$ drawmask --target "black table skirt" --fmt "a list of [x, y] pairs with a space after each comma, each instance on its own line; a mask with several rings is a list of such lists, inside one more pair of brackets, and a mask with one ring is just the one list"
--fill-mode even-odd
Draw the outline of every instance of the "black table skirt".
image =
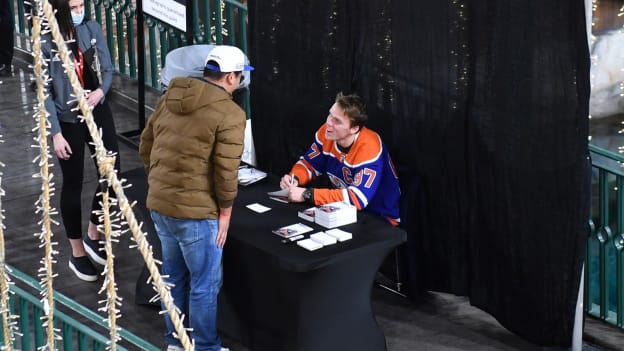
[[[394, 228], [378, 216], [362, 212], [358, 213], [358, 222], [340, 228], [353, 234], [354, 239], [309, 252], [293, 243], [283, 244], [280, 237], [271, 233], [272, 229], [299, 222], [315, 227], [313, 233], [325, 229], [297, 217], [297, 212], [307, 206], [298, 204], [284, 204], [270, 200], [265, 192], [277, 189], [277, 181], [272, 179], [263, 183], [241, 188], [235, 205], [227, 243], [224, 252], [224, 280], [219, 303], [219, 328], [229, 336], [239, 340], [254, 351], [271, 350], [325, 350], [385, 350], [385, 339], [377, 324], [371, 309], [370, 296], [374, 275], [382, 261], [392, 249], [406, 240], [406, 234], [402, 229]], [[273, 209], [259, 215], [244, 207], [256, 201]]]

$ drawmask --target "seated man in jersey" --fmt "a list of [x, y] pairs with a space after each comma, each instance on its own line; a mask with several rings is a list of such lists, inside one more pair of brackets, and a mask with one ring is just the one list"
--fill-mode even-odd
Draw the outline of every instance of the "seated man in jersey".
[[[394, 226], [400, 224], [399, 205], [400, 190], [397, 174], [386, 147], [377, 133], [365, 127], [367, 118], [362, 101], [357, 95], [345, 95], [338, 93], [334, 103], [331, 107], [325, 124], [316, 132], [314, 141], [309, 149], [292, 168], [291, 172], [280, 179], [280, 187], [284, 189], [289, 188], [289, 200], [293, 202], [307, 202], [316, 206], [339, 201], [352, 204], [359, 210], [366, 210], [379, 214]], [[323, 173], [327, 175], [333, 188], [316, 188], [304, 187]]]

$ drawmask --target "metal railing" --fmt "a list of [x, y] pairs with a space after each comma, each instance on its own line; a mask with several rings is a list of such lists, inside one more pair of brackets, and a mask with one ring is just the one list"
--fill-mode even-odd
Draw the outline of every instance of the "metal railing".
[[[103, 317], [62, 294], [54, 292], [55, 307], [54, 320], [55, 326], [60, 332], [62, 339], [56, 349], [85, 351], [87, 350], [104, 351], [109, 341], [108, 327]], [[11, 278], [16, 284], [10, 286], [10, 307], [11, 314], [19, 316], [17, 323], [19, 335], [14, 342], [13, 347], [22, 351], [36, 350], [43, 346], [46, 341], [41, 321], [43, 314], [43, 304], [38, 297], [25, 289], [33, 291], [38, 295], [41, 290], [39, 282], [15, 268], [9, 266]], [[140, 349], [148, 351], [156, 351], [160, 349], [125, 329], [120, 329], [119, 334], [121, 339], [116, 348], [121, 351]], [[88, 326], [84, 323], [78, 321], [76, 317], [84, 318], [95, 327]], [[1, 346], [5, 344], [2, 333], [0, 333], [0, 340]], [[58, 309], [71, 311], [72, 316]], [[94, 327], [101, 328], [102, 333], [96, 331]]]
[[624, 327], [624, 193], [624, 156], [590, 144], [589, 149], [592, 154], [592, 209], [589, 221], [585, 264], [584, 309], [589, 314], [621, 328]]
[[[193, 8], [192, 25], [189, 29], [190, 37], [182, 31], [146, 14], [142, 28], [147, 39], [145, 43], [137, 43], [137, 26], [135, 1], [129, 0], [86, 0], [85, 7], [87, 14], [102, 25], [115, 69], [121, 74], [133, 79], [138, 78], [137, 50], [143, 50], [146, 54], [146, 83], [153, 88], [159, 89], [159, 74], [165, 63], [165, 59], [168, 52], [182, 46], [194, 44], [207, 44], [211, 43], [235, 45], [247, 54], [247, 6], [235, 0], [193, 0], [186, 2]], [[9, 2], [13, 13], [17, 13], [16, 24], [16, 30], [22, 35], [30, 37], [31, 30], [24, 14], [30, 11], [21, 0], [14, 0]]]

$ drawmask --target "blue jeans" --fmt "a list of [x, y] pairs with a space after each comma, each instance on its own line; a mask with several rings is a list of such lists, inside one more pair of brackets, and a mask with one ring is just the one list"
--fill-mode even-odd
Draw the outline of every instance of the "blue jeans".
[[[179, 219], [166, 216], [151, 210], [151, 216], [162, 246], [162, 274], [170, 277], [163, 279], [168, 283], [172, 283], [171, 292], [175, 305], [188, 317], [188, 326], [193, 329], [191, 336], [195, 341], [195, 351], [217, 351], [221, 349], [221, 344], [217, 331], [217, 298], [222, 282], [222, 249], [216, 245], [216, 239], [218, 228], [218, 221], [209, 219]], [[168, 314], [165, 314], [166, 327], [165, 340], [168, 345], [181, 345], [180, 341], [173, 336], [175, 329]], [[186, 308], [188, 295], [188, 309]]]

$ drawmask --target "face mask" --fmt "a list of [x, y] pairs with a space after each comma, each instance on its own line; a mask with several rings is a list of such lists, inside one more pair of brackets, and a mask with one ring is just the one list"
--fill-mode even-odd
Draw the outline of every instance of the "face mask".
[[71, 13], [73, 24], [76, 26], [82, 23], [85, 15], [83, 10], [83, 12], [79, 14]]

